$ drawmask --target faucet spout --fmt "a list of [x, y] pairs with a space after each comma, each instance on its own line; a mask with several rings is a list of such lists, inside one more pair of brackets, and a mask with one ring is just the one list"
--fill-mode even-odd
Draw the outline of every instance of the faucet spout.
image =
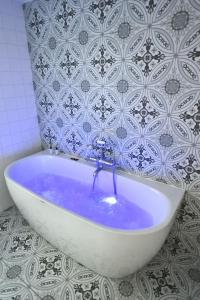
[[97, 158], [89, 156], [88, 160], [89, 160], [96, 163], [96, 169], [93, 174], [93, 184], [92, 186], [93, 192], [95, 187], [96, 182], [99, 172], [105, 168], [112, 168], [112, 173], [113, 185], [114, 195], [117, 196], [116, 177], [116, 164], [114, 154], [112, 160], [107, 160], [106, 157], [105, 153], [107, 152], [111, 152], [113, 155], [113, 151], [111, 147], [107, 147], [106, 142], [103, 140], [97, 140], [96, 142], [98, 150], [100, 151], [100, 156], [99, 154]]
[[98, 176], [98, 173], [102, 170], [102, 166], [100, 166], [98, 167], [97, 168], [95, 171], [94, 170], [93, 177]]
[[103, 169], [102, 165], [98, 165], [96, 169], [93, 174], [94, 179], [93, 180], [93, 188], [92, 186], [93, 191], [94, 191], [96, 180], [100, 171]]

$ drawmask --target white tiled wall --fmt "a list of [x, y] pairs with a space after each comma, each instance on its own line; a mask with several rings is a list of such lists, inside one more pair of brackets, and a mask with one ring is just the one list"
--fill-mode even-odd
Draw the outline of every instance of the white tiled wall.
[[33, 87], [32, 86], [32, 78], [30, 62], [28, 51], [22, 6], [16, 0], [0, 0], [0, 211], [9, 207], [12, 203], [6, 188], [3, 173], [5, 166], [12, 161], [23, 156], [36, 151], [40, 149], [40, 139], [38, 125], [36, 115], [36, 111]]

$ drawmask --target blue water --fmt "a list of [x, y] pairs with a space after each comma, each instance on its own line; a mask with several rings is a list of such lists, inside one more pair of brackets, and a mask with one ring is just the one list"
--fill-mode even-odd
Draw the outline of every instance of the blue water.
[[[110, 227], [120, 229], [140, 229], [149, 227], [153, 225], [152, 216], [144, 210], [121, 195], [119, 193], [116, 198], [112, 193], [106, 192], [96, 186], [94, 191], [92, 191], [92, 177], [91, 180], [91, 184], [86, 184], [66, 177], [50, 174], [43, 174], [45, 173], [35, 176], [31, 181], [27, 181], [25, 185], [27, 188], [51, 202], [59, 206], [95, 222]], [[139, 194], [138, 196], [138, 204], [139, 202]]]

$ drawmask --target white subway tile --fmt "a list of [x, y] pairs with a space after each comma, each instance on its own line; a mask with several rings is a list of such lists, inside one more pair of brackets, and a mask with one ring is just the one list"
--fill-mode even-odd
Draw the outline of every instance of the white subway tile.
[[28, 51], [22, 8], [20, 4], [13, 0], [0, 0], [1, 4], [0, 5], [0, 211], [7, 208], [11, 203], [10, 198], [7, 192], [3, 178], [3, 171], [6, 165], [12, 161], [27, 154], [40, 150], [40, 138], [36, 114], [35, 98], [32, 83], [32, 77], [30, 61]]

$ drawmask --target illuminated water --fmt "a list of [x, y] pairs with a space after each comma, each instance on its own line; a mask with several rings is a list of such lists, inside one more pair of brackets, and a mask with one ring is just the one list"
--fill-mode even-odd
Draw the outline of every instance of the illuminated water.
[[41, 174], [24, 184], [25, 186], [34, 192], [40, 195], [44, 198], [53, 203], [68, 210], [87, 218], [97, 223], [114, 228], [123, 229], [140, 229], [152, 226], [153, 225], [152, 216], [135, 204], [128, 201], [125, 197], [119, 194], [116, 199], [113, 194], [104, 191], [96, 187], [94, 193], [91, 189], [92, 185], [85, 184], [69, 178], [51, 174]]

